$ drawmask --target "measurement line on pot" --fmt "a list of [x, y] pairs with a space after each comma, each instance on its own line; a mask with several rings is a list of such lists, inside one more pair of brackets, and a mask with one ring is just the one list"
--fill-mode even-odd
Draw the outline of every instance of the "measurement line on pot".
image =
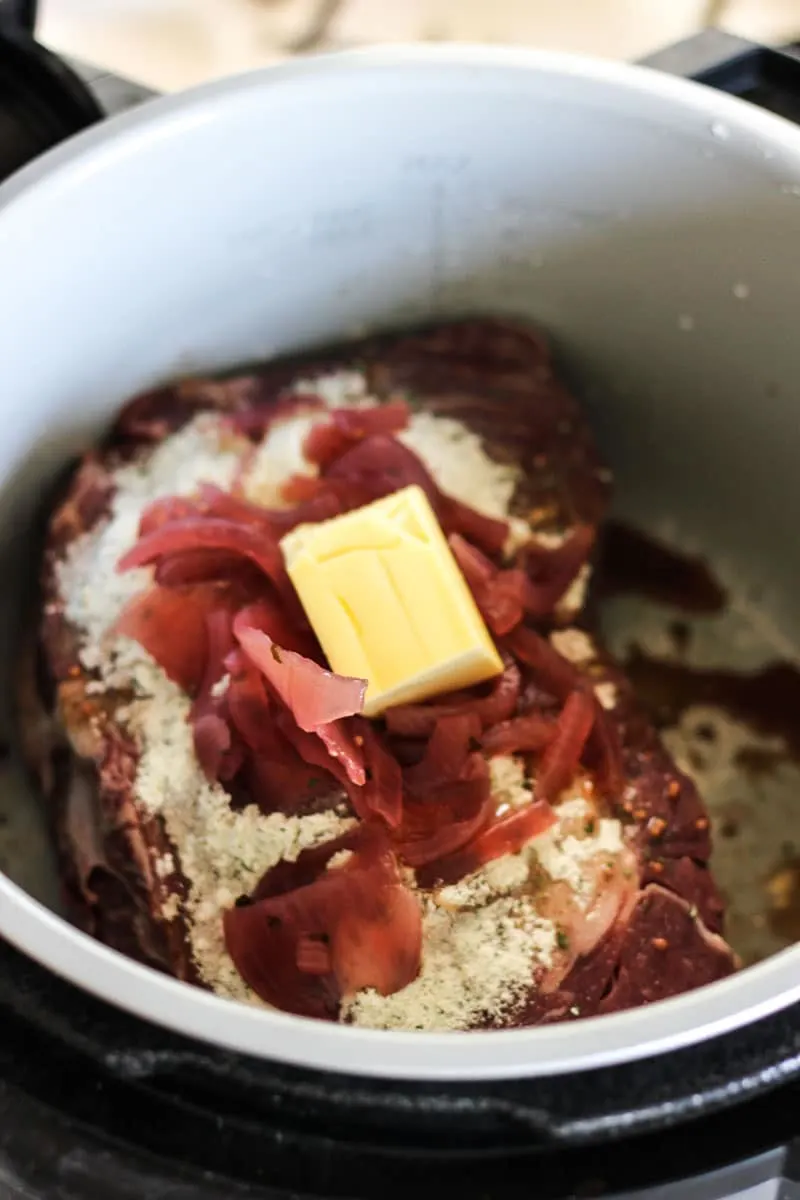
[[446, 285], [445, 259], [446, 255], [445, 238], [445, 187], [442, 179], [435, 179], [431, 186], [431, 305], [437, 312], [442, 307]]
[[[463, 285], [464, 281], [453, 279], [447, 259], [447, 244], [446, 231], [448, 190], [452, 183], [465, 192], [468, 187], [468, 176], [474, 162], [469, 155], [448, 152], [410, 153], [400, 161], [399, 168], [402, 174], [416, 176], [423, 185], [422, 203], [428, 206], [430, 229], [428, 280], [429, 306], [436, 312], [452, 307], [454, 299], [452, 284]], [[456, 285], [456, 293], [461, 289]]]

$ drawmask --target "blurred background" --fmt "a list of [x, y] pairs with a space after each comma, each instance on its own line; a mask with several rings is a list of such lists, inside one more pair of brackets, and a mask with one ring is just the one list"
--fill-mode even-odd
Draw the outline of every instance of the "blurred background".
[[800, 0], [40, 0], [39, 37], [53, 48], [97, 64], [163, 91], [174, 90], [208, 79], [274, 62], [292, 54], [349, 47], [375, 42], [456, 40], [522, 44], [593, 54], [611, 58], [635, 58], [713, 24], [755, 40], [778, 43], [800, 40]]

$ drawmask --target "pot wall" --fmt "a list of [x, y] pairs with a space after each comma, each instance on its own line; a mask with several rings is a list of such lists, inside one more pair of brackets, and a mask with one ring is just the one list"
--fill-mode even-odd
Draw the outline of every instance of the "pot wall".
[[[580, 386], [617, 473], [620, 512], [714, 551], [729, 576], [743, 567], [764, 586], [771, 618], [788, 638], [796, 631], [792, 586], [800, 557], [795, 525], [798, 440], [794, 392], [799, 375], [800, 135], [792, 126], [704, 89], [635, 69], [520, 52], [441, 48], [390, 51], [309, 61], [163, 101], [113, 121], [54, 152], [0, 190], [0, 345], [6, 412], [0, 455], [0, 521], [7, 556], [19, 551], [26, 519], [43, 484], [69, 456], [87, 445], [127, 395], [176, 372], [209, 370], [432, 317], [472, 312], [525, 315], [547, 328]], [[618, 1061], [718, 1032], [789, 1002], [800, 990], [794, 950], [712, 989], [640, 1012], [575, 1026], [497, 1035], [384, 1035], [314, 1026], [283, 1016], [233, 1008], [143, 970], [81, 937], [0, 879], [0, 931], [54, 969], [140, 1014], [213, 1041], [288, 1061], [367, 1073], [440, 1078], [548, 1073]]]

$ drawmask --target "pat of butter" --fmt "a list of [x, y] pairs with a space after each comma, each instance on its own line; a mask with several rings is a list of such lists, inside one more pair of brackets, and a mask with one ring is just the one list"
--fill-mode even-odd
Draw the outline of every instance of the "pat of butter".
[[368, 680], [364, 714], [375, 717], [389, 707], [412, 702], [482, 682], [502, 672], [503, 664], [423, 490], [415, 484], [362, 508], [318, 524], [300, 526], [282, 539], [281, 546], [290, 578], [333, 671]]

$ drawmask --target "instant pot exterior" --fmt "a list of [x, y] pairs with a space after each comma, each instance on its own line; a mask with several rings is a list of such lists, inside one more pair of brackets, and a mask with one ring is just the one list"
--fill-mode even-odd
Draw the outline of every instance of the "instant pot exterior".
[[[651, 72], [521, 51], [404, 48], [304, 62], [165, 100], [94, 130], [35, 163], [0, 191], [0, 270], [15, 283], [0, 296], [0, 350], [8, 406], [0, 457], [4, 579], [21, 577], [37, 500], [68, 457], [87, 446], [127, 394], [173, 373], [208, 369], [346, 338], [369, 329], [474, 311], [527, 315], [548, 329], [580, 386], [617, 472], [619, 512], [711, 548], [732, 578], [742, 562], [771, 598], [770, 617], [787, 641], [798, 640], [792, 587], [798, 568], [793, 527], [796, 428], [793, 399], [800, 354], [792, 335], [800, 282], [791, 247], [800, 244], [800, 133], [747, 105]], [[378, 1180], [388, 1195], [438, 1177], [486, 1193], [493, 1169], [504, 1163], [504, 1195], [522, 1194], [530, 1153], [665, 1127], [792, 1078], [800, 1050], [800, 951], [790, 950], [724, 984], [641, 1011], [558, 1029], [491, 1035], [367, 1035], [231, 1006], [130, 964], [78, 934], [5, 877], [0, 882], [0, 932], [41, 967], [5, 946], [0, 995], [18, 1049], [33, 1028], [52, 1041], [52, 1069], [27, 1090], [32, 1113], [74, 1092], [82, 1121], [104, 1106], [114, 1133], [169, 1156], [191, 1130], [196, 1164], [236, 1174], [237, 1148], [270, 1125], [283, 1159], [269, 1161], [275, 1186], [301, 1156], [305, 1191], [337, 1171], [336, 1194], [374, 1195]], [[83, 1062], [100, 1075], [98, 1093], [79, 1096]], [[761, 1118], [778, 1139], [787, 1136], [778, 1109], [764, 1107]], [[153, 1024], [136, 1021], [73, 989], [70, 982]], [[131, 1094], [145, 1099], [149, 1119], [129, 1118]], [[772, 1145], [772, 1132], [748, 1145], [753, 1154]], [[612, 1176], [597, 1157], [581, 1171]], [[12, 1088], [17, 1053], [3, 1063]], [[88, 1169], [72, 1155], [73, 1182]], [[12, 644], [14, 612], [3, 633]]]

